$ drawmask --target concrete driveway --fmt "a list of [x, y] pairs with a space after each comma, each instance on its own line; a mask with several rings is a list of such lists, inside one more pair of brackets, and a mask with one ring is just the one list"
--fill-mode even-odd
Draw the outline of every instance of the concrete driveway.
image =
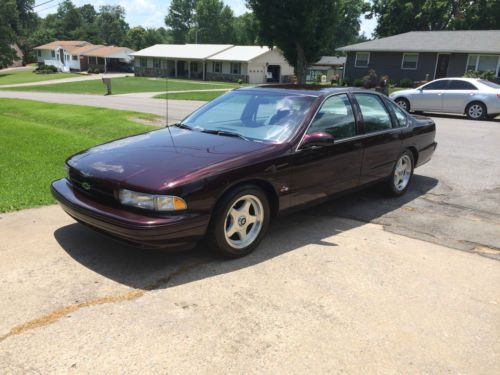
[[209, 254], [202, 244], [194, 251], [176, 254], [148, 252], [118, 244], [75, 223], [57, 205], [0, 215], [0, 374], [49, 373], [224, 373], [465, 374], [500, 374], [500, 270], [499, 266], [500, 232], [500, 122], [473, 122], [454, 117], [434, 117], [438, 126], [438, 148], [432, 161], [418, 170], [407, 196], [389, 200], [374, 187], [275, 221], [257, 252], [241, 260], [225, 261]]
[[303, 212], [276, 221], [258, 251], [242, 260], [226, 261], [210, 256], [203, 247], [187, 253], [169, 254], [146, 252], [118, 244], [75, 223], [56, 206], [2, 215], [0, 314], [0, 372], [5, 374], [46, 373], [138, 374], [197, 373], [212, 374], [233, 373], [444, 374], [499, 374], [500, 275], [498, 261], [470, 253], [458, 251], [384, 231], [381, 226], [336, 217], [323, 208]]

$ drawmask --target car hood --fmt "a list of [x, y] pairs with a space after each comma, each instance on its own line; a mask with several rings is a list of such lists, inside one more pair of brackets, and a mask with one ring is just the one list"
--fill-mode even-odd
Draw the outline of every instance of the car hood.
[[254, 156], [273, 148], [273, 144], [243, 140], [239, 138], [204, 133], [172, 127], [169, 129], [163, 129], [125, 138], [94, 147], [73, 156], [66, 161], [70, 168], [70, 174], [75, 173], [89, 179], [104, 180], [120, 187], [126, 187], [143, 191], [159, 191], [167, 189], [193, 176], [201, 177], [205, 174], [214, 172], [214, 166], [218, 166], [222, 163], [236, 166], [247, 160], [250, 153]]

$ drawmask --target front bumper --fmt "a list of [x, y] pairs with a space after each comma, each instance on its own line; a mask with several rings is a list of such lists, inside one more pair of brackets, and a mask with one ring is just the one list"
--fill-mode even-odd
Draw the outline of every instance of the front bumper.
[[147, 248], [176, 249], [175, 250], [191, 248], [204, 236], [210, 219], [209, 214], [200, 214], [186, 213], [164, 216], [148, 216], [144, 214], [130, 211], [119, 207], [113, 207], [92, 200], [72, 187], [67, 179], [63, 179], [52, 182], [51, 193], [64, 210], [68, 214], [76, 220], [102, 233], [136, 246]]

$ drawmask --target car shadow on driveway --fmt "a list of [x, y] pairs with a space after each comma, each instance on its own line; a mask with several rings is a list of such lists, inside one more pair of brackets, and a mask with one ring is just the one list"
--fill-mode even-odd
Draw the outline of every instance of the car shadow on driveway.
[[75, 260], [85, 267], [111, 280], [134, 288], [147, 290], [160, 289], [191, 282], [234, 271], [267, 261], [286, 253], [307, 245], [331, 246], [332, 251], [338, 251], [337, 245], [325, 239], [357, 227], [404, 206], [425, 194], [438, 184], [436, 179], [418, 175], [414, 175], [409, 191], [404, 196], [397, 198], [387, 197], [377, 186], [344, 196], [298, 212], [278, 218], [272, 222], [266, 237], [255, 252], [244, 258], [233, 260], [226, 260], [214, 255], [204, 247], [203, 242], [194, 249], [186, 252], [170, 253], [140, 249], [122, 244], [76, 223], [57, 229], [54, 233], [55, 238], [63, 249]]

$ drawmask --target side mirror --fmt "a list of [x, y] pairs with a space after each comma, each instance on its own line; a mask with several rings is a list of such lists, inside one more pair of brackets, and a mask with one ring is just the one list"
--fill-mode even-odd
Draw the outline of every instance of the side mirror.
[[306, 149], [313, 148], [330, 146], [334, 144], [334, 138], [329, 134], [325, 132], [314, 132], [309, 134], [305, 134], [301, 144], [300, 149]]

